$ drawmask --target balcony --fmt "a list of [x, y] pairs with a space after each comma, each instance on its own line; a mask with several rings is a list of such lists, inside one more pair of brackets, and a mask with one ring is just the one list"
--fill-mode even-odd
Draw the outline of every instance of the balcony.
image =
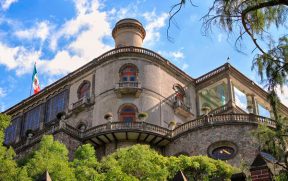
[[138, 98], [142, 92], [141, 83], [134, 81], [124, 81], [126, 82], [121, 82], [117, 83], [114, 90], [118, 98], [120, 98], [124, 96], [132, 96]]
[[71, 109], [68, 110], [70, 111], [79, 112], [83, 110], [86, 106], [87, 107], [93, 104], [94, 104], [94, 97], [92, 96], [84, 96], [84, 97], [73, 103], [72, 102]]
[[104, 145], [113, 142], [129, 140], [142, 143], [146, 143], [157, 146], [165, 146], [175, 139], [186, 133], [205, 127], [205, 128], [226, 125], [251, 125], [256, 127], [259, 124], [263, 124], [273, 129], [276, 128], [275, 122], [271, 119], [252, 114], [224, 114], [222, 115], [211, 115], [201, 117], [187, 122], [174, 129], [169, 129], [156, 125], [144, 122], [134, 122], [130, 123], [120, 122], [113, 122], [95, 126], [82, 132], [78, 129], [75, 128], [64, 122], [57, 122], [56, 124], [47, 126], [43, 129], [37, 132], [29, 139], [26, 138], [17, 143], [12, 145], [17, 153], [18, 153], [30, 147], [30, 145], [39, 142], [44, 134], [54, 134], [60, 132], [64, 132], [72, 137], [81, 141], [84, 143], [91, 143], [96, 146]]
[[185, 105], [183, 101], [182, 101], [177, 100], [173, 102], [173, 108], [175, 113], [184, 117], [187, 119], [192, 117], [193, 115], [190, 110], [190, 107], [186, 105]]

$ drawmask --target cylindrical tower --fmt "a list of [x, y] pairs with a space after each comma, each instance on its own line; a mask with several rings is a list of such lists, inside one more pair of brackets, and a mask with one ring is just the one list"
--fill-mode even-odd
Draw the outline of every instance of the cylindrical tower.
[[112, 32], [112, 35], [115, 41], [115, 48], [121, 47], [128, 46], [142, 47], [142, 44], [146, 34], [145, 30], [140, 22], [134, 19], [126, 18], [128, 19], [123, 19], [117, 22]]

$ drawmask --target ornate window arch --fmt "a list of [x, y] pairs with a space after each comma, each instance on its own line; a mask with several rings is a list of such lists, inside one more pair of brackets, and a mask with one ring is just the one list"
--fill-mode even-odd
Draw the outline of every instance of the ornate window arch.
[[138, 71], [139, 73], [137, 66], [133, 64], [129, 63], [128, 64], [124, 64], [119, 70], [120, 83], [121, 82], [136, 82], [138, 79]]
[[137, 107], [133, 104], [124, 104], [120, 106], [118, 111], [119, 121], [127, 123], [135, 122], [136, 120], [136, 118], [138, 111]]
[[186, 96], [184, 88], [179, 84], [175, 84], [174, 83], [173, 88], [175, 92], [175, 99], [176, 101], [180, 101], [182, 102], [184, 101], [184, 97]]
[[77, 93], [78, 99], [80, 99], [86, 96], [89, 97], [90, 95], [90, 87], [91, 85], [89, 81], [85, 80], [80, 84], [80, 86], [78, 88]]

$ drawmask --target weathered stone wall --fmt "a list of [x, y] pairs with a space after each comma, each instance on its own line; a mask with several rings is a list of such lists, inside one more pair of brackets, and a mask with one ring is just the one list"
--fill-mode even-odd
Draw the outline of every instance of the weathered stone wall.
[[238, 125], [227, 125], [213, 126], [197, 129], [193, 131], [187, 133], [176, 139], [167, 146], [165, 150], [165, 155], [175, 155], [181, 152], [187, 153], [191, 156], [196, 155], [207, 155], [208, 151], [208, 147], [212, 144], [216, 142], [222, 141], [226, 141], [234, 143], [237, 147], [237, 153], [234, 158], [228, 160], [228, 163], [238, 167], [241, 165], [241, 162], [245, 162], [250, 166], [258, 153], [258, 145], [255, 139], [251, 134], [251, 131], [257, 127], [255, 125], [247, 124], [248, 125], [240, 124]]
[[[171, 99], [166, 99], [172, 96], [175, 92], [173, 89], [173, 85], [177, 83], [185, 87], [187, 83], [179, 77], [176, 76], [164, 68], [146, 59], [134, 57], [120, 57], [122, 58], [113, 59], [95, 68], [95, 104], [93, 110], [93, 119], [92, 126], [94, 126], [105, 123], [104, 116], [107, 112], [112, 112], [114, 116], [114, 121], [118, 121], [118, 113], [120, 105], [127, 103], [131, 103], [137, 106], [139, 112], [148, 112], [149, 115], [148, 122], [166, 127], [171, 120], [175, 120], [180, 123], [186, 122], [185, 118], [175, 114], [172, 105]], [[137, 66], [139, 73], [138, 79], [143, 90], [139, 98], [124, 96], [118, 99], [114, 91], [115, 86], [119, 81], [119, 69], [127, 63], [131, 63]], [[189, 87], [185, 88], [187, 93], [187, 104], [191, 105], [194, 115], [196, 115], [196, 106], [195, 91], [193, 86], [189, 85]]]
[[74, 157], [74, 153], [79, 146], [83, 143], [78, 140], [74, 138], [63, 132], [59, 132], [54, 135], [54, 139], [60, 142], [61, 143], [63, 143], [69, 151], [69, 159], [73, 160], [71, 159]]

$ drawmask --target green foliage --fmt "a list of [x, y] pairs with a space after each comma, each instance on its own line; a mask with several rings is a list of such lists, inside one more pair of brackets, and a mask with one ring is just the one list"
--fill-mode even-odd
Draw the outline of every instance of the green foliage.
[[222, 161], [212, 159], [206, 156], [196, 156], [188, 157], [190, 156], [169, 157], [165, 157], [159, 154], [154, 150], [153, 150], [146, 145], [135, 145], [128, 148], [121, 149], [109, 156], [105, 158], [102, 162], [102, 168], [106, 174], [106, 180], [164, 180], [171, 179], [175, 176], [178, 171], [183, 171], [189, 180], [222, 180], [229, 180], [231, 176], [233, 171], [233, 167]]
[[194, 156], [190, 157], [182, 155], [178, 157], [170, 157], [169, 160], [168, 168], [171, 174], [170, 177], [172, 179], [179, 170], [183, 171], [188, 180], [194, 181], [201, 180], [228, 180], [230, 179], [233, 172], [233, 167], [224, 162], [219, 160], [215, 160], [206, 156]]
[[32, 157], [27, 163], [25, 166], [27, 169], [29, 176], [35, 179], [39, 178], [45, 171], [48, 171], [53, 181], [54, 180], [63, 180], [67, 181], [72, 180], [76, 180], [74, 174], [73, 169], [69, 167], [68, 156], [68, 151], [65, 145], [53, 140], [53, 136], [49, 135], [50, 136], [43, 136], [39, 146], [39, 149], [35, 151]]
[[274, 180], [277, 181], [287, 181], [288, 180], [288, 176], [287, 172], [282, 172], [280, 173], [274, 177]]
[[11, 181], [19, 180], [27, 181], [25, 180], [30, 180], [27, 175], [27, 173], [24, 168], [24, 170], [17, 167], [17, 164], [15, 160], [14, 161], [15, 154], [14, 150], [10, 147], [11, 148], [7, 148], [1, 144], [4, 142], [4, 137], [5, 129], [9, 126], [10, 122], [10, 116], [5, 115], [0, 113], [0, 142], [1, 140], [0, 149], [0, 180]]
[[[54, 141], [53, 136], [43, 136], [37, 150], [30, 154], [19, 162], [20, 168], [14, 160], [15, 154], [12, 148], [7, 149], [6, 147], [0, 145], [0, 180], [10, 181], [23, 181], [38, 180], [47, 170], [53, 180], [58, 181], [64, 180], [67, 181], [79, 180], [84, 181], [96, 180], [117, 181], [149, 180], [153, 181], [160, 180], [166, 180], [174, 177], [179, 170], [183, 170], [188, 177], [192, 180], [224, 180], [230, 178], [232, 173], [232, 167], [224, 162], [212, 159], [205, 156], [187, 157], [189, 156], [171, 157], [165, 157], [149, 147], [148, 145], [135, 145], [131, 147], [123, 148], [118, 150], [114, 153], [106, 157], [100, 162], [98, 162], [95, 155], [95, 151], [92, 145], [88, 144], [82, 145], [76, 150], [74, 160], [71, 162], [68, 161], [68, 151], [64, 144]], [[3, 133], [5, 129], [9, 124], [9, 117], [0, 114], [0, 134], [2, 134], [2, 143], [4, 138]]]
[[102, 180], [104, 179], [104, 175], [103, 174], [99, 174], [100, 170], [100, 164], [97, 160], [96, 158], [95, 151], [92, 145], [88, 144], [86, 144], [81, 146], [76, 150], [75, 155], [75, 157], [72, 163], [71, 164], [74, 169], [76, 178], [77, 180], [86, 181], [98, 180]]
[[166, 162], [167, 158], [166, 158], [150, 148], [148, 145], [136, 145], [134, 146], [120, 149], [116, 152], [110, 155], [102, 160], [103, 169], [107, 175], [106, 180], [164, 180], [168, 177], [168, 171], [166, 167]]
[[10, 118], [11, 120], [10, 116], [3, 114], [0, 113], [0, 142], [3, 143], [4, 141], [4, 137], [5, 129], [9, 126], [10, 122]]
[[[253, 60], [252, 69], [256, 68], [261, 79], [267, 88], [269, 94], [268, 99], [273, 110], [276, 126], [276, 128], [274, 132], [261, 126], [258, 131], [257, 137], [261, 143], [261, 148], [268, 151], [280, 161], [284, 164], [283, 168], [288, 174], [288, 154], [287, 125], [283, 125], [281, 118], [278, 116], [279, 98], [277, 95], [277, 89], [280, 88], [287, 83], [288, 69], [288, 40], [287, 31], [288, 0], [244, 0], [213, 0], [207, 14], [202, 18], [204, 31], [209, 32], [212, 26], [217, 25], [228, 33], [237, 36], [235, 43], [236, 48], [241, 51], [241, 42], [246, 36], [254, 43], [255, 48], [252, 52], [256, 50], [256, 54]], [[182, 1], [178, 1], [180, 5], [176, 4], [175, 6], [179, 7], [178, 12], [187, 1]], [[171, 22], [171, 20], [175, 14], [169, 19]], [[274, 33], [279, 29], [279, 33]], [[284, 30], [284, 34], [280, 32]]]

